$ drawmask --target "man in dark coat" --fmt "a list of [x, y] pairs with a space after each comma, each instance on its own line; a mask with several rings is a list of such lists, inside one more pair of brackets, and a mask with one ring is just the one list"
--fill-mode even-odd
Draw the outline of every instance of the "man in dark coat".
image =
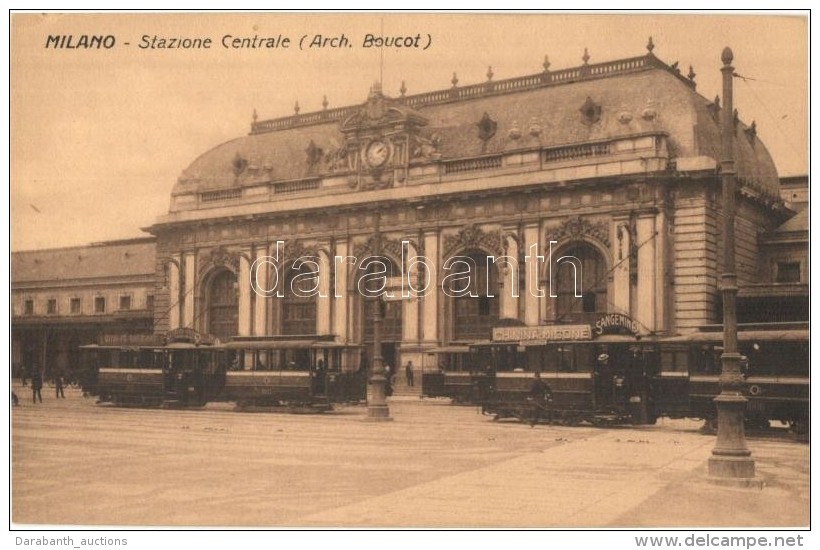
[[31, 377], [31, 384], [33, 395], [33, 402], [36, 403], [38, 398], [41, 404], [42, 402], [42, 398], [41, 391], [43, 384], [43, 373], [39, 368], [35, 366], [32, 370]]
[[542, 379], [539, 371], [536, 371], [534, 379], [531, 386], [528, 400], [531, 402], [533, 410], [532, 409], [531, 427], [537, 423], [546, 412], [549, 424], [552, 424], [552, 413], [550, 404], [552, 400], [552, 389]]

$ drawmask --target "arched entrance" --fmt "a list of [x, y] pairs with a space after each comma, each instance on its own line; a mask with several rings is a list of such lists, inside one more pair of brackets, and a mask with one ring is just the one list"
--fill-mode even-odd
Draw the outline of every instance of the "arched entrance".
[[[491, 339], [493, 327], [498, 324], [500, 307], [500, 291], [497, 268], [487, 262], [488, 255], [481, 251], [473, 250], [459, 255], [459, 264], [453, 266], [453, 272], [466, 272], [469, 266], [470, 275], [468, 287], [464, 278], [453, 279], [448, 289], [451, 302], [452, 335], [454, 340], [463, 341]], [[461, 293], [468, 288], [470, 293]]]
[[602, 253], [591, 244], [584, 242], [573, 242], [554, 254], [553, 275], [553, 287], [558, 297], [554, 299], [554, 320], [558, 322], [585, 322], [594, 320], [599, 315], [608, 311], [608, 294], [607, 289], [608, 279], [607, 262]]
[[287, 272], [285, 277], [284, 294], [282, 301], [282, 316], [281, 335], [303, 335], [316, 333], [316, 321], [317, 313], [315, 292], [318, 283], [315, 270], [310, 269], [311, 262], [301, 263], [299, 270], [295, 268], [295, 263], [288, 266]]
[[223, 269], [213, 275], [208, 286], [208, 296], [207, 309], [208, 317], [207, 332], [221, 339], [228, 339], [238, 334], [238, 290], [237, 277], [231, 270]]

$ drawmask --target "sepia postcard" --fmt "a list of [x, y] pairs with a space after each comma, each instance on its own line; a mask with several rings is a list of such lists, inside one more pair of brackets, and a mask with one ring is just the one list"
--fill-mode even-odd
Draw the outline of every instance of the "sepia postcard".
[[[309, 531], [412, 530], [407, 539], [378, 538], [386, 544], [417, 545], [428, 530], [545, 530], [543, 543], [599, 542], [624, 547], [752, 545], [801, 546], [808, 540], [810, 479], [808, 116], [808, 14], [263, 12], [109, 13], [13, 12], [10, 16], [10, 526], [15, 546], [144, 546], [154, 541], [236, 543], [224, 529]], [[486, 545], [499, 533], [456, 533]]]

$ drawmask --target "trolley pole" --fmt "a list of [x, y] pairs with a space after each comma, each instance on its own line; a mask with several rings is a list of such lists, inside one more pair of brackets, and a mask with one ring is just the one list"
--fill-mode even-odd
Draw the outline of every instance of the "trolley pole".
[[[371, 376], [369, 380], [370, 390], [368, 394], [368, 405], [366, 421], [388, 421], [392, 420], [386, 400], [386, 381], [383, 358], [381, 352], [381, 329], [382, 319], [380, 294], [367, 298], [373, 301], [373, 355]], [[380, 211], [376, 211], [374, 256], [379, 257], [381, 253]]]
[[734, 70], [732, 65], [733, 53], [727, 46], [722, 53], [723, 107], [721, 117], [722, 156], [721, 161], [723, 252], [723, 273], [721, 277], [723, 305], [723, 339], [724, 349], [721, 358], [720, 393], [714, 400], [717, 409], [718, 421], [717, 441], [708, 463], [709, 476], [714, 482], [742, 485], [747, 485], [754, 482], [755, 464], [746, 445], [744, 424], [747, 399], [743, 395], [745, 382], [740, 369], [741, 356], [738, 352], [736, 298], [738, 293], [735, 259], [735, 212], [736, 176], [734, 158], [734, 144], [735, 130], [732, 81]]

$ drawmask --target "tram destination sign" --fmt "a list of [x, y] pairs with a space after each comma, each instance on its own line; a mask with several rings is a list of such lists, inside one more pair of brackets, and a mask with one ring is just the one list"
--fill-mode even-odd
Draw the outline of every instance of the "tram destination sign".
[[546, 342], [557, 341], [588, 340], [592, 340], [592, 326], [588, 325], [567, 325], [545, 326], [523, 327], [498, 327], [493, 329], [493, 341], [502, 342], [511, 342], [515, 341], [526, 344], [532, 341], [539, 341]]

